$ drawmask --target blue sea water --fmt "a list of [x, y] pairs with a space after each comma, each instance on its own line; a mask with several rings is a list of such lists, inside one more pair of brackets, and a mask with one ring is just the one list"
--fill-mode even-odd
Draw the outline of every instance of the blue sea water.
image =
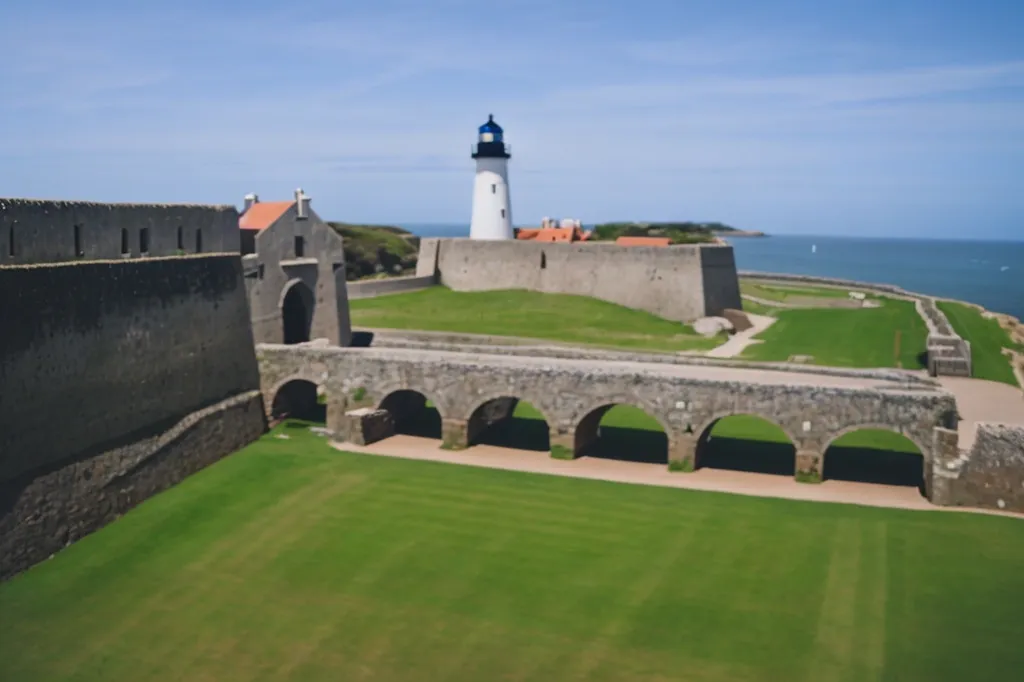
[[[734, 248], [738, 268], [742, 270], [822, 276], [896, 285], [911, 291], [972, 302], [993, 311], [1004, 312], [1024, 320], [1024, 241], [1017, 242], [863, 238], [826, 236], [770, 236], [763, 238], [734, 238], [729, 240]], [[468, 224], [403, 225], [415, 234], [426, 237], [468, 237]]]

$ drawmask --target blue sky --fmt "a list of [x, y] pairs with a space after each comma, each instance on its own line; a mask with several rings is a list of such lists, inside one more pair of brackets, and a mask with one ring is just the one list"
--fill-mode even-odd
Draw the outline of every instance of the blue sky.
[[533, 224], [545, 215], [578, 217], [587, 222], [622, 219], [713, 220], [774, 233], [1024, 238], [1024, 1], [1002, 1], [715, 2], [574, 0], [299, 2], [149, 2], [9, 0], [0, 7], [5, 36], [0, 61], [0, 195], [120, 201], [240, 203], [253, 190], [266, 200], [286, 198], [301, 185], [326, 219], [378, 222], [469, 222], [473, 165], [468, 153], [478, 125], [493, 111], [513, 148], [510, 176], [515, 222]]

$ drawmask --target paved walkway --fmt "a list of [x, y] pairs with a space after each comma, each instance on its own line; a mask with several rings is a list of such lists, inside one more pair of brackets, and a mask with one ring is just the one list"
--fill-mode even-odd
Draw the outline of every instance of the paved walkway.
[[958, 447], [963, 450], [970, 449], [975, 440], [977, 423], [981, 422], [1017, 425], [1024, 425], [1024, 394], [1019, 388], [1003, 383], [974, 378], [958, 377], [939, 377], [940, 385], [955, 395], [958, 409], [962, 419], [958, 427]]
[[405, 360], [422, 364], [446, 363], [451, 365], [546, 369], [556, 366], [576, 369], [594, 375], [634, 375], [667, 376], [700, 381], [721, 382], [739, 382], [763, 385], [893, 389], [904, 388], [900, 381], [873, 377], [867, 374], [856, 374], [832, 375], [801, 371], [797, 369], [778, 370], [754, 367], [722, 366], [707, 364], [674, 364], [605, 359], [583, 359], [555, 358], [527, 355], [505, 355], [436, 350], [381, 347], [371, 348], [328, 348], [329, 352], [359, 353], [385, 360]]
[[333, 443], [334, 448], [356, 453], [458, 464], [508, 470], [655, 486], [730, 493], [762, 497], [851, 504], [876, 507], [937, 511], [962, 511], [1007, 516], [1024, 519], [1024, 515], [981, 509], [935, 506], [922, 497], [916, 488], [840, 481], [826, 481], [820, 484], [801, 484], [789, 477], [709, 469], [704, 469], [688, 474], [670, 472], [662, 465], [589, 458], [568, 461], [553, 459], [547, 453], [483, 445], [473, 446], [464, 451], [454, 452], [440, 449], [438, 440], [411, 436], [398, 435], [368, 446], [359, 446], [348, 443]]
[[738, 356], [749, 346], [761, 342], [752, 338], [760, 333], [777, 321], [775, 317], [746, 313], [753, 326], [749, 329], [735, 334], [725, 343], [705, 353], [707, 357], [730, 358]]

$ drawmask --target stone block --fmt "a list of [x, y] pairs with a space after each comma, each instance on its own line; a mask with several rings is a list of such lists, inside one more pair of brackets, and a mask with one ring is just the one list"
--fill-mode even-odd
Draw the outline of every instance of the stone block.
[[386, 410], [369, 408], [359, 408], [345, 413], [344, 439], [352, 444], [365, 446], [393, 436], [395, 432], [394, 420], [390, 412]]

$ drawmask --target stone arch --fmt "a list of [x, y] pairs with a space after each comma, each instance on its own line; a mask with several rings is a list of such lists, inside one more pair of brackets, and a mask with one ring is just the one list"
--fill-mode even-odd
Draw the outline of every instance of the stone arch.
[[301, 419], [324, 424], [326, 420], [326, 405], [320, 403], [319, 398], [320, 386], [314, 381], [304, 378], [293, 378], [280, 382], [272, 392], [269, 407], [269, 413], [272, 420], [276, 421], [288, 418]]
[[[401, 434], [440, 439], [442, 435], [442, 427], [444, 416], [441, 405], [426, 392], [414, 388], [399, 387], [379, 392], [380, 398], [377, 402], [377, 409], [387, 410], [391, 415], [394, 422], [394, 430], [396, 434]], [[433, 405], [428, 407], [428, 402]]]
[[[931, 472], [930, 448], [924, 448], [918, 439], [888, 425], [876, 423], [849, 425], [831, 434], [823, 447], [822, 480], [841, 480], [918, 488], [922, 494], [929, 497], [930, 491], [927, 482]], [[844, 437], [863, 431], [876, 432], [876, 437], [866, 436], [845, 444], [841, 442]], [[911, 451], [905, 444], [911, 444], [916, 452]]]
[[[263, 395], [265, 410], [268, 416], [272, 416], [274, 402], [283, 387], [293, 382], [305, 382], [313, 384], [316, 388], [318, 394], [325, 392], [327, 376], [323, 373], [317, 373], [308, 367], [303, 367], [296, 372], [290, 373], [270, 386], [262, 383], [261, 390]], [[261, 384], [263, 378], [261, 375]]]
[[[789, 430], [773, 419], [754, 412], [736, 411], [724, 411], [704, 421], [694, 435], [696, 439], [694, 468], [720, 469], [758, 473], [791, 476], [796, 475], [798, 442]], [[720, 421], [731, 418], [748, 420], [735, 434], [713, 437], [712, 432]], [[764, 437], [749, 437], [761, 430], [759, 425], [755, 426], [749, 421], [755, 419], [769, 425], [783, 435], [788, 442], [782, 442], [771, 434]]]
[[303, 280], [297, 278], [289, 280], [283, 288], [279, 302], [279, 308], [282, 319], [282, 338], [284, 344], [294, 344], [310, 341], [315, 299], [313, 292]]
[[[671, 445], [672, 432], [663, 418], [647, 405], [633, 401], [612, 399], [601, 403], [584, 412], [582, 417], [575, 421], [573, 432], [573, 449], [576, 457], [585, 456], [648, 463], [667, 464]], [[601, 421], [615, 406], [626, 406], [642, 412], [660, 425], [661, 431], [623, 426], [601, 426]]]
[[[537, 406], [537, 402], [520, 395], [515, 395], [515, 391], [499, 391], [482, 398], [476, 399], [475, 404], [466, 417], [467, 427], [467, 445], [486, 444], [519, 449], [545, 451], [550, 450], [550, 429], [552, 423], [544, 410]], [[514, 413], [523, 401], [540, 415], [540, 419], [533, 419], [516, 417]]]

